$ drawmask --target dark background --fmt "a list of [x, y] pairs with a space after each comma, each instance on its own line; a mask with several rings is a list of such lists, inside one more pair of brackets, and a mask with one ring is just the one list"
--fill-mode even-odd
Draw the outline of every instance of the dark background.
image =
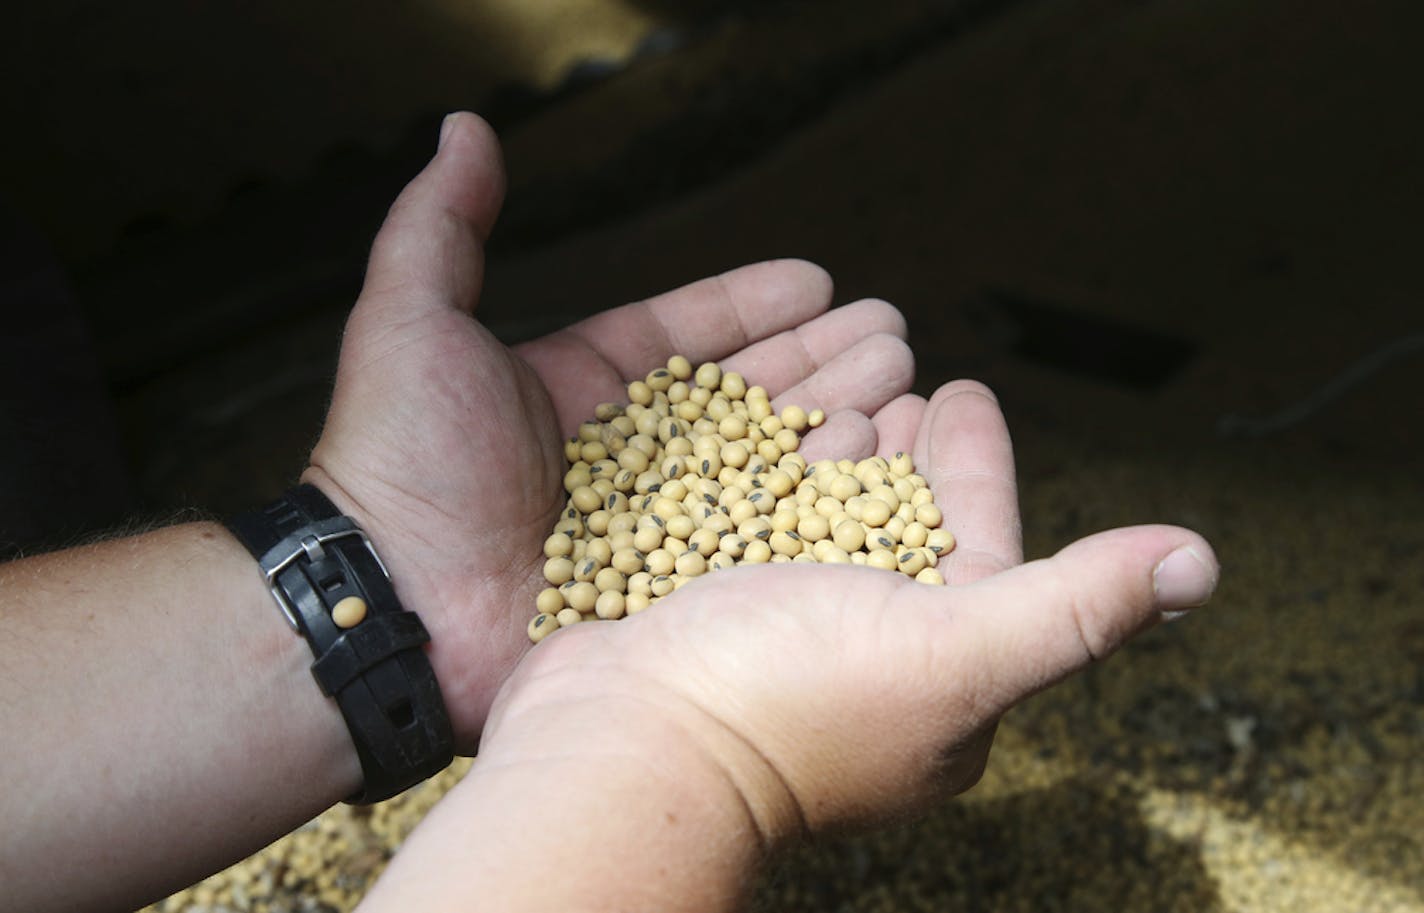
[[[1158, 639], [1137, 680], [1127, 658], [1093, 695], [1042, 700], [1022, 715], [1026, 743], [1058, 752], [1043, 720], [1076, 719], [1077, 768], [1104, 808], [1134, 809], [1166, 782], [1310, 848], [1313, 857], [1419, 900], [1419, 871], [1391, 863], [1424, 827], [1413, 755], [1421, 724], [1421, 392], [1424, 388], [1424, 277], [1418, 232], [1424, 201], [1420, 4], [1209, 0], [905, 0], [741, 3], [581, 2], [190, 4], [161, 0], [131, 9], [70, 0], [8, 9], [3, 34], [0, 296], [0, 549], [57, 546], [131, 518], [161, 518], [190, 507], [221, 513], [266, 499], [297, 475], [323, 413], [339, 331], [385, 206], [431, 154], [442, 114], [461, 107], [487, 115], [505, 142], [511, 192], [491, 246], [483, 320], [511, 341], [742, 263], [781, 255], [813, 258], [838, 278], [837, 302], [884, 296], [907, 313], [924, 393], [954, 376], [982, 377], [999, 392], [1016, 439], [1030, 557], [1105, 525], [1156, 520], [1189, 523], [1213, 539], [1226, 564], [1220, 620]], [[892, 865], [857, 869], [899, 904], [969, 889]], [[1068, 883], [1052, 868], [1003, 872], [976, 897], [1025, 899]], [[1226, 868], [1172, 842], [1172, 871], [1212, 899]], [[1002, 816], [971, 811], [934, 827], [983, 829], [1033, 821], [1035, 802], [1005, 797]], [[1369, 763], [1354, 769], [1315, 743], [1321, 731], [1363, 744]], [[1256, 719], [1248, 771], [1221, 719]], [[1135, 821], [1089, 853], [1109, 860], [1147, 824]], [[1045, 805], [1075, 819], [1073, 794], [1053, 792]], [[792, 899], [814, 865], [780, 882]]]

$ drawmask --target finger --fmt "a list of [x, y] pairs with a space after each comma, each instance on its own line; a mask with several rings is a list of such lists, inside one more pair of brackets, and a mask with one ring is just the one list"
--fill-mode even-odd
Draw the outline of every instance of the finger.
[[797, 260], [779, 260], [750, 265], [683, 287], [648, 300], [599, 313], [572, 326], [515, 348], [545, 381], [554, 396], [561, 427], [571, 427], [588, 416], [599, 402], [626, 400], [625, 384], [664, 364], [672, 354], [682, 354], [694, 363], [721, 359], [748, 344], [804, 322], [823, 312], [830, 304], [833, 288], [829, 275], [817, 265]]
[[861, 413], [853, 410], [844, 410], [832, 414], [822, 426], [807, 433], [798, 450], [808, 463], [821, 459], [837, 460], [847, 458], [858, 461], [876, 453], [877, 435], [875, 424]]
[[884, 333], [904, 340], [908, 331], [903, 314], [886, 302], [875, 299], [864, 299], [832, 310], [808, 322], [758, 342], [727, 358], [723, 363], [724, 370], [740, 372], [749, 382], [762, 386], [773, 397], [804, 380], [843, 352], [870, 336]]
[[876, 454], [888, 460], [900, 452], [913, 453], [916, 438], [927, 408], [927, 400], [915, 394], [904, 394], [888, 403], [871, 417], [877, 434]]
[[912, 352], [904, 340], [882, 332], [863, 339], [836, 355], [813, 373], [775, 397], [771, 403], [778, 413], [787, 405], [798, 405], [808, 412], [818, 408], [829, 414], [848, 409], [872, 415], [893, 399], [908, 391], [913, 382], [914, 361]]
[[938, 568], [948, 584], [965, 584], [1022, 563], [1021, 528], [1011, 439], [996, 398], [988, 388], [976, 381], [958, 380], [941, 387], [929, 401], [912, 456], [916, 466], [929, 482], [944, 518], [943, 525], [957, 538], [954, 550], [940, 560]]
[[907, 587], [902, 591], [922, 607], [948, 609], [933, 637], [939, 638], [945, 664], [963, 663], [963, 644], [974, 644], [975, 689], [975, 715], [990, 721], [1021, 700], [1096, 661], [1104, 660], [1134, 635], [1207, 600], [1216, 588], [1221, 569], [1210, 545], [1196, 532], [1172, 526], [1142, 526], [1108, 531], [1077, 541], [1050, 558], [1034, 561], [965, 588]]
[[449, 115], [442, 126], [441, 140], [436, 156], [395, 200], [373, 244], [362, 293], [362, 305], [368, 309], [398, 308], [405, 320], [415, 308], [442, 309], [453, 307], [470, 313], [476, 305], [483, 278], [483, 246], [493, 226], [504, 196], [505, 178], [498, 142], [490, 126], [473, 113], [462, 112]]

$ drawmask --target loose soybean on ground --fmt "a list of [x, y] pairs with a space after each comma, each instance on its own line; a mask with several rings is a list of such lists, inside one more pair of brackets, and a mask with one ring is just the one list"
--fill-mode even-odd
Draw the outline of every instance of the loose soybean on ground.
[[558, 628], [590, 620], [615, 620], [647, 610], [653, 603], [699, 576], [739, 564], [802, 562], [857, 564], [903, 573], [926, 585], [945, 583], [935, 565], [955, 544], [925, 479], [916, 472], [909, 455], [807, 462], [798, 451], [802, 433], [825, 422], [824, 412], [789, 405], [776, 415], [765, 390], [709, 361], [694, 370], [687, 358], [673, 355], [666, 365], [627, 385], [628, 404], [603, 403], [565, 444], [567, 503], [544, 546], [546, 588], [539, 593], [527, 634], [536, 643]]

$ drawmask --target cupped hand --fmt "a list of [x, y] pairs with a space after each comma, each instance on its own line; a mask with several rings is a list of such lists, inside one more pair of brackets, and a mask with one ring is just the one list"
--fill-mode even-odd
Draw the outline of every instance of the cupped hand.
[[500, 343], [474, 316], [483, 278], [483, 248], [502, 200], [504, 179], [497, 142], [488, 127], [472, 114], [448, 117], [436, 157], [396, 200], [373, 246], [365, 284], [347, 324], [329, 416], [303, 479], [317, 485], [368, 530], [406, 607], [419, 613], [432, 635], [430, 652], [462, 751], [473, 750], [495, 692], [529, 646], [525, 628], [542, 582], [542, 544], [565, 500], [563, 442], [600, 402], [625, 399], [625, 382], [660, 366], [675, 352], [742, 371], [785, 401], [824, 407], [833, 416], [807, 446], [873, 449], [882, 430], [864, 415], [913, 411], [924, 403], [906, 394], [914, 374], [902, 317], [882, 301], [857, 302], [827, 313], [833, 289], [824, 271], [801, 261], [781, 261], [745, 267], [633, 305], [607, 311], [550, 336], [511, 349]]
[[1083, 539], [1050, 558], [1020, 565], [1019, 519], [1009, 438], [995, 398], [979, 384], [959, 380], [941, 389], [928, 404], [903, 399], [874, 414], [882, 449], [911, 448], [916, 465], [932, 486], [959, 547], [939, 563], [948, 586], [922, 585], [896, 572], [844, 565], [742, 565], [699, 577], [637, 616], [616, 622], [573, 625], [543, 640], [507, 684], [492, 713], [481, 758], [490, 765], [524, 762], [546, 753], [567, 759], [584, 750], [608, 754], [607, 732], [628, 734], [614, 751], [641, 758], [660, 754], [656, 733], [676, 733], [679, 742], [694, 744], [705, 763], [679, 770], [679, 778], [704, 778], [707, 794], [731, 782], [766, 845], [810, 831], [865, 824], [912, 812], [934, 797], [968, 788], [983, 769], [996, 722], [1013, 704], [1118, 649], [1132, 635], [1210, 596], [1218, 571], [1210, 545], [1194, 532], [1164, 525], [1120, 529]]

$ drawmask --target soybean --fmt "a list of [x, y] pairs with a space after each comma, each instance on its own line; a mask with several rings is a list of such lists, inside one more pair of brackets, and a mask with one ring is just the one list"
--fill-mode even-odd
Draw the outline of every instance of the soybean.
[[347, 596], [336, 603], [331, 610], [331, 619], [338, 628], [347, 629], [354, 627], [366, 618], [368, 606], [364, 600], [357, 596]]
[[[904, 573], [926, 583], [944, 583], [935, 565], [955, 544], [930, 489], [906, 452], [888, 458], [821, 460], [809, 465], [798, 451], [802, 435], [826, 422], [825, 411], [789, 404], [774, 413], [767, 390], [710, 361], [695, 368], [686, 357], [677, 354], [626, 386], [627, 403], [601, 402], [562, 447], [568, 465], [562, 484], [567, 500], [543, 546], [543, 576], [548, 585], [538, 592], [527, 635], [536, 644], [560, 627], [593, 620], [613, 620], [645, 611], [666, 595], [708, 573], [742, 564], [809, 562], [865, 565]], [[332, 615], [339, 625], [361, 621], [349, 606]]]

